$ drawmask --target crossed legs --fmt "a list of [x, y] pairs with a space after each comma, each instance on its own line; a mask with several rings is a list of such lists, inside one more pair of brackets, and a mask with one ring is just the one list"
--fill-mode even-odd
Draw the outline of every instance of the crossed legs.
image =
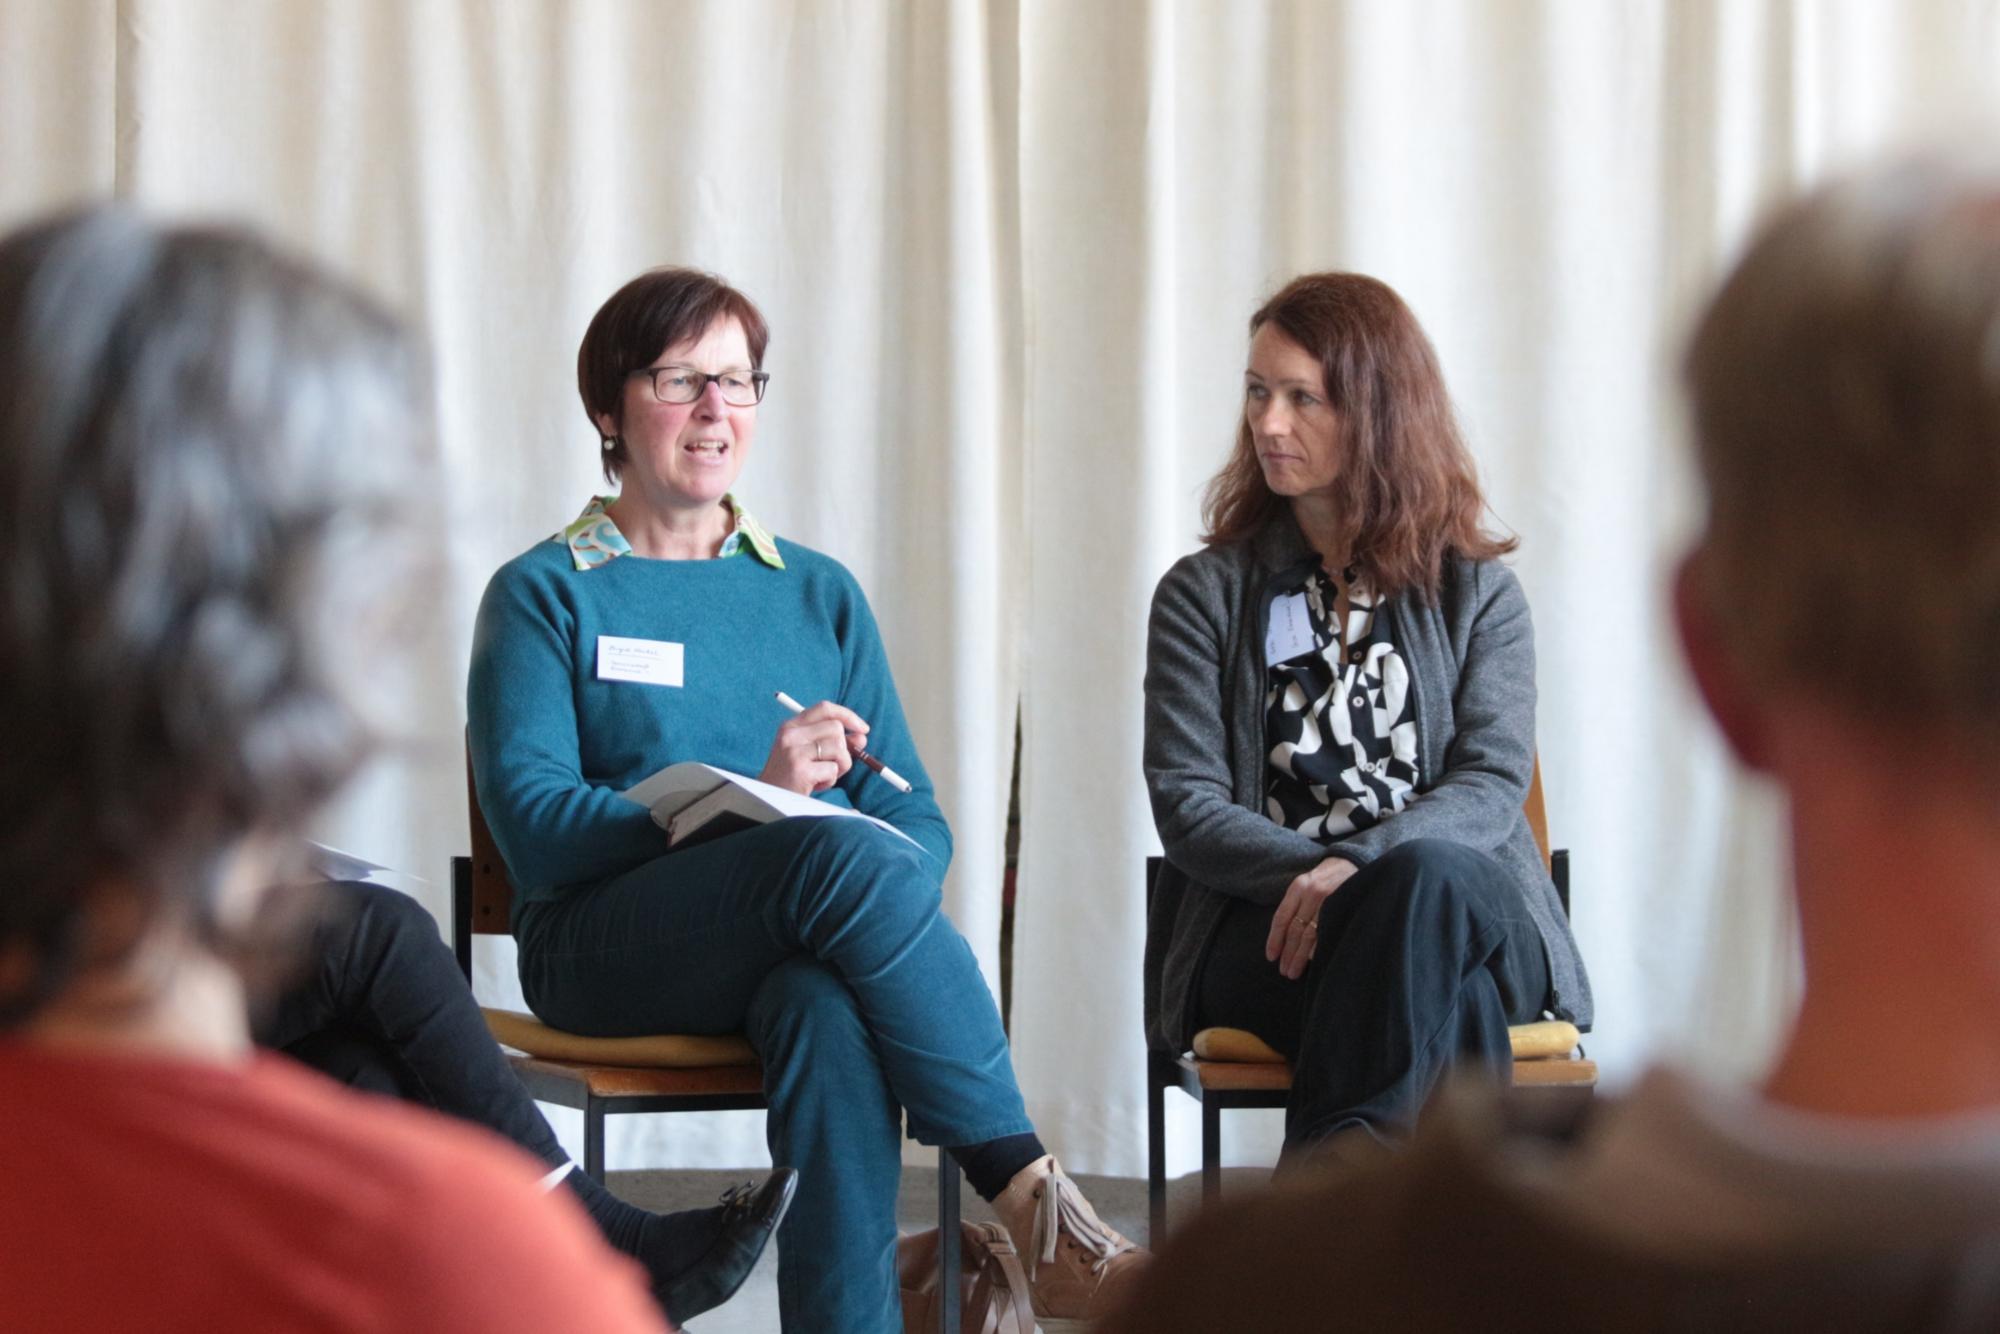
[[787, 1330], [893, 1331], [899, 1327], [893, 1256], [903, 1114], [913, 1137], [959, 1152], [982, 1195], [999, 1193], [973, 1169], [986, 1146], [1011, 1143], [1020, 1161], [998, 1171], [999, 1186], [1042, 1155], [1022, 1103], [997, 1009], [967, 945], [943, 915], [934, 872], [921, 851], [859, 821], [789, 819], [668, 855], [561, 903], [530, 903], [519, 916], [524, 991], [539, 1015], [560, 1028], [605, 1035], [661, 1031], [746, 1032], [765, 1063], [773, 1155], [802, 1168], [798, 1202], [780, 1237], [780, 1288]]
[[1272, 909], [1248, 903], [1231, 905], [1203, 966], [1196, 1023], [1249, 1029], [1294, 1060], [1294, 1080], [1287, 1111], [1288, 1152], [1353, 1126], [1392, 1135], [1410, 1127], [1439, 1078], [1453, 1064], [1478, 1063], [1505, 1077], [1511, 1066], [1508, 1026], [1536, 1018], [1546, 1000], [1548, 977], [1545, 949], [1508, 873], [1485, 854], [1444, 840], [1417, 840], [1398, 846], [1357, 872], [1328, 899], [1321, 912], [1318, 949], [1303, 978], [1289, 982], [1262, 955]]

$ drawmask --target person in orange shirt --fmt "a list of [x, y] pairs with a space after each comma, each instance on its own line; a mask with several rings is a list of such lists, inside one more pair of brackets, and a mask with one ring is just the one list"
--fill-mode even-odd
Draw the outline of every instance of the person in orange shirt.
[[14, 1329], [417, 1331], [433, 1334], [661, 1330], [639, 1268], [608, 1250], [573, 1201], [543, 1189], [536, 1161], [488, 1132], [342, 1088], [252, 1047], [246, 1019], [246, 969], [274, 958], [298, 896], [265, 888], [281, 877], [275, 853], [371, 752], [377, 729], [365, 686], [405, 614], [425, 430], [420, 360], [394, 320], [351, 290], [240, 231], [158, 227], [114, 206], [49, 220], [0, 240], [0, 806], [0, 1312]]

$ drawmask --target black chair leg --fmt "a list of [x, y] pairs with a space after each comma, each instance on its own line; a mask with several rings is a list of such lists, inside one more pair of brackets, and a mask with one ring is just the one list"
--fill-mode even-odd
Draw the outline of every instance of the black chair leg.
[[470, 857], [453, 856], [451, 860], [451, 903], [452, 925], [451, 941], [455, 957], [469, 985], [472, 975], [473, 934], [471, 930], [472, 902], [472, 869]]
[[1202, 1196], [1204, 1207], [1211, 1205], [1219, 1194], [1220, 1156], [1220, 1120], [1221, 1108], [1214, 1099], [1205, 1096], [1201, 1099], [1202, 1115]]
[[584, 1122], [584, 1156], [583, 1171], [592, 1179], [602, 1184], [605, 1178], [605, 1115], [602, 1103], [594, 1097], [587, 1096], [583, 1110]]
[[1166, 1169], [1165, 1086], [1158, 1069], [1159, 1056], [1155, 1053], [1148, 1053], [1148, 1154], [1149, 1246], [1156, 1248], [1164, 1242], [1166, 1223]]
[[940, 1234], [939, 1258], [940, 1334], [959, 1334], [961, 1322], [959, 1274], [960, 1268], [960, 1169], [948, 1150], [940, 1147], [938, 1157], [938, 1210]]

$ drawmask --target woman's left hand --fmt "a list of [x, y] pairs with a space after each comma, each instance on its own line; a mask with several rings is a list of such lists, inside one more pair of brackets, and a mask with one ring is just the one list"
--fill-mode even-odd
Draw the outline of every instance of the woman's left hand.
[[1266, 959], [1276, 962], [1282, 975], [1294, 980], [1302, 976], [1316, 949], [1320, 911], [1326, 899], [1357, 870], [1354, 864], [1338, 857], [1328, 857], [1311, 870], [1294, 878], [1275, 912], [1266, 948]]

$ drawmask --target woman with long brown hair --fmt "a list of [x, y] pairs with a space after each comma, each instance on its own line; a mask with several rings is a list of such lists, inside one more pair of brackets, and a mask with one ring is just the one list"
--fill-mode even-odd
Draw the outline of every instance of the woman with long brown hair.
[[1385, 284], [1359, 274], [1325, 273], [1296, 278], [1253, 315], [1243, 414], [1234, 450], [1205, 496], [1205, 548], [1178, 561], [1156, 588], [1149, 629], [1144, 767], [1166, 859], [1148, 922], [1146, 1021], [1151, 1045], [1181, 1052], [1198, 1029], [1223, 1025], [1253, 1031], [1294, 1061], [1286, 1155], [1350, 1127], [1392, 1137], [1408, 1126], [1442, 1071], [1461, 1058], [1505, 1070], [1511, 1061], [1507, 1027], [1548, 1012], [1589, 1025], [1591, 996], [1577, 948], [1522, 811], [1534, 761], [1535, 665], [1528, 608], [1515, 576], [1498, 562], [1516, 543], [1486, 531], [1483, 499], [1431, 346], [1407, 305]]

